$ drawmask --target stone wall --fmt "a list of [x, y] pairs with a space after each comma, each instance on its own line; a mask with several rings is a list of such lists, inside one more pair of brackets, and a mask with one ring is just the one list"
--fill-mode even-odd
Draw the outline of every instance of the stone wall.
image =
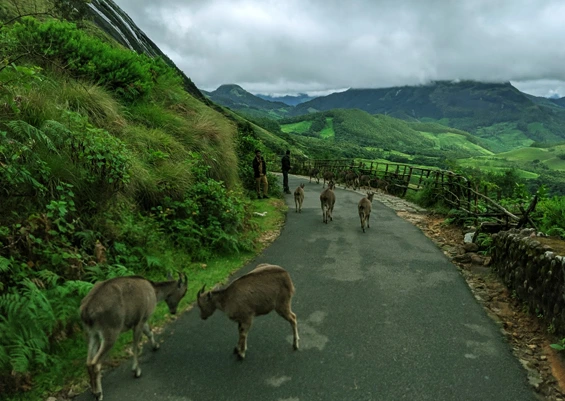
[[554, 328], [556, 333], [565, 335], [565, 256], [565, 241], [550, 237], [537, 236], [533, 229], [526, 229], [522, 230], [512, 229], [511, 230], [493, 234], [493, 246], [491, 265], [515, 296], [526, 305], [531, 313], [541, 317]]

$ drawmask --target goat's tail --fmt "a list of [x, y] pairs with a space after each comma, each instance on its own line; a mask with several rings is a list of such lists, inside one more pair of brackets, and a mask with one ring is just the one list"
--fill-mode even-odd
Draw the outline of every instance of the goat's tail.
[[90, 313], [89, 312], [87, 307], [82, 307], [80, 311], [81, 312], [80, 315], [82, 321], [84, 325], [88, 327], [92, 327], [94, 323], [94, 322]]
[[289, 292], [290, 296], [293, 296], [295, 292], [295, 288], [291, 279], [290, 277], [290, 275], [286, 284], [287, 288]]

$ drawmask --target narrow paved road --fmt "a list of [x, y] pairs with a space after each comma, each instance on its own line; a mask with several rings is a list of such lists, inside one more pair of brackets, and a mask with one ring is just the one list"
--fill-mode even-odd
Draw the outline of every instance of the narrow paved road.
[[[106, 401], [153, 400], [198, 401], [248, 400], [267, 401], [432, 400], [529, 401], [537, 399], [526, 381], [525, 374], [496, 325], [477, 303], [457, 269], [419, 229], [395, 215], [394, 211], [377, 201], [373, 202], [372, 225], [364, 235], [361, 230], [356, 209], [360, 194], [337, 188], [333, 223], [323, 224], [319, 201], [322, 184], [309, 183], [305, 179], [291, 176], [290, 182], [292, 191], [301, 182], [306, 182], [306, 198], [302, 215], [295, 213], [292, 194], [285, 198], [290, 207], [286, 223], [281, 235], [268, 249], [237, 274], [241, 275], [260, 263], [280, 264], [291, 273], [297, 290], [293, 308], [298, 317], [302, 349], [292, 352], [290, 325], [274, 313], [256, 319], [250, 333], [246, 360], [239, 363], [231, 352], [237, 340], [237, 327], [219, 311], [206, 321], [201, 321], [196, 309], [184, 314], [158, 337], [164, 341], [159, 352], [151, 352], [146, 344], [141, 361], [144, 376], [134, 380], [130, 371], [130, 361], [104, 375], [103, 380]], [[93, 400], [91, 393], [84, 393], [77, 400]]]

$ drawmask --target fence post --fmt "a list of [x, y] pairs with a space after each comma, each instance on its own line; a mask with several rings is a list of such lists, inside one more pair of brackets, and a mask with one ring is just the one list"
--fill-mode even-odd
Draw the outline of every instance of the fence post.
[[406, 182], [406, 187], [404, 188], [403, 195], [401, 196], [405, 197], [409, 186], [410, 185], [411, 175], [412, 177], [413, 168], [411, 167], [409, 167], [409, 171], [407, 179], [405, 182]]

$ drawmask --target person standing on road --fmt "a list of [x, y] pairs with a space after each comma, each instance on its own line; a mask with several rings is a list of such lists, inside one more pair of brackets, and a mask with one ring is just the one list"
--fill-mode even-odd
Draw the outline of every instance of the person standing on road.
[[291, 168], [290, 159], [290, 150], [287, 150], [285, 155], [281, 159], [283, 179], [283, 190], [285, 194], [291, 194], [289, 187], [288, 178], [288, 173]]
[[[264, 159], [261, 155], [261, 151], [257, 148], [255, 151], [256, 156], [253, 160], [253, 168], [257, 186], [257, 195], [258, 199], [264, 199], [268, 198], [267, 191], [268, 193], [268, 183], [266, 175], [266, 163]], [[261, 196], [261, 184], [263, 184], [263, 196]]]

